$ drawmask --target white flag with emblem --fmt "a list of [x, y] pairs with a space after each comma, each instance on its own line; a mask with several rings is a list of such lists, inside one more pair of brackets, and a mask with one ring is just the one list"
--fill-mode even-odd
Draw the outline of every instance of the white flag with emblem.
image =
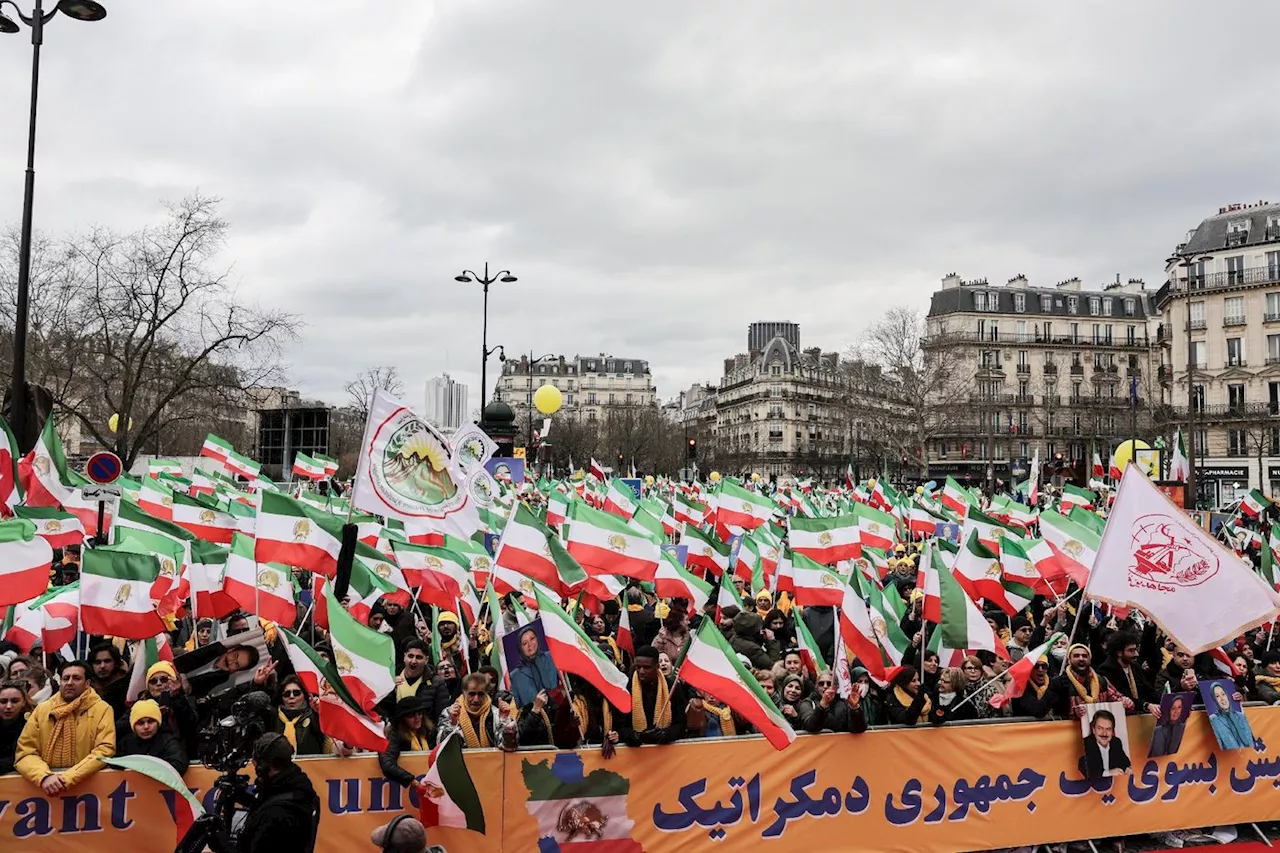
[[1244, 562], [1222, 546], [1156, 488], [1136, 466], [1127, 466], [1098, 550], [1085, 596], [1121, 606], [1134, 606], [1153, 618], [1162, 630], [1193, 654], [1219, 646], [1272, 619], [1280, 608], [1280, 596]]

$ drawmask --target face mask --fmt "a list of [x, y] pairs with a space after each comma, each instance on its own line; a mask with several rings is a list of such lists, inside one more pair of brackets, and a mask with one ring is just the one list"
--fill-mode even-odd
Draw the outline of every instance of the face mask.
[[868, 695], [869, 689], [869, 684], [863, 683], [859, 683], [858, 688], [860, 698], [864, 698]]
[[1065, 658], [1067, 649], [1057, 648], [1053, 648], [1051, 650], [1051, 654], [1055, 659], [1061, 660]]

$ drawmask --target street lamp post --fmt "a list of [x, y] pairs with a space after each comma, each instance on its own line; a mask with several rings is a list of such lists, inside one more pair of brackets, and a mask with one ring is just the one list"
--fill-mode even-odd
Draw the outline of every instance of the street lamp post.
[[487, 360], [489, 356], [501, 349], [501, 345], [490, 349], [487, 345], [487, 312], [489, 288], [492, 283], [500, 281], [506, 283], [515, 283], [518, 279], [507, 270], [503, 270], [490, 276], [487, 261], [484, 266], [484, 274], [480, 275], [470, 270], [466, 270], [454, 277], [456, 281], [464, 283], [477, 282], [483, 286], [482, 343], [482, 356], [480, 399], [482, 411], [486, 400]]
[[527, 435], [528, 445], [534, 448], [534, 457], [535, 469], [541, 465], [541, 443], [535, 446], [532, 422], [534, 388], [533, 383], [533, 369], [535, 365], [547, 360], [556, 358], [555, 354], [546, 354], [535, 359], [531, 350], [529, 354], [527, 384]]
[[106, 8], [92, 0], [61, 0], [52, 11], [45, 13], [42, 0], [35, 0], [32, 15], [25, 15], [13, 0], [0, 0], [0, 34], [14, 34], [20, 31], [18, 23], [4, 13], [4, 6], [11, 6], [19, 21], [31, 28], [32, 64], [27, 153], [21, 226], [19, 267], [16, 302], [11, 394], [10, 423], [20, 452], [27, 450], [25, 356], [28, 320], [35, 175], [34, 168], [40, 56], [44, 27], [60, 12], [76, 20], [97, 22], [106, 16]]
[[1192, 341], [1191, 296], [1192, 286], [1192, 267], [1212, 258], [1208, 256], [1196, 259], [1191, 255], [1176, 255], [1168, 260], [1186, 270], [1185, 282], [1186, 292], [1186, 315], [1185, 338], [1187, 350], [1187, 423], [1188, 471], [1186, 489], [1186, 500], [1189, 510], [1195, 510], [1198, 505], [1198, 487], [1196, 473], [1195, 396], [1194, 372], [1195, 368]]

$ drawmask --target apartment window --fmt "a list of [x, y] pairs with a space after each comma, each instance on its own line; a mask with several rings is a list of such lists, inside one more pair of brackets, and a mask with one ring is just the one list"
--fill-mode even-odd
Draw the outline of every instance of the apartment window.
[[1072, 382], [1072, 402], [1077, 401], [1081, 396], [1082, 382]]
[[1052, 338], [1052, 323], [1049, 321], [1043, 321], [1039, 339], [1040, 341], [1047, 342], [1051, 342]]
[[1027, 350], [1018, 350], [1018, 359], [1017, 363], [1020, 370], [1025, 371], [1029, 369], [1029, 355]]
[[1081, 435], [1083, 431], [1083, 427], [1082, 425], [1083, 421], [1081, 415], [1074, 415], [1072, 421], [1072, 427], [1074, 435]]
[[1202, 301], [1189, 303], [1190, 307], [1190, 324], [1192, 329], [1205, 328], [1205, 303]]
[[587, 414], [587, 419], [590, 421], [597, 421], [597, 413], [593, 410], [589, 410]]
[[1245, 386], [1241, 383], [1232, 383], [1227, 386], [1228, 396], [1228, 405], [1231, 410], [1239, 410], [1243, 408], [1245, 403]]
[[999, 369], [1001, 365], [1000, 356], [1001, 358], [1001, 350], [983, 350], [981, 356], [981, 363], [983, 368], [990, 369]]
[[1204, 288], [1206, 272], [1204, 261], [1197, 261], [1190, 267], [1189, 272], [1188, 282], [1190, 290], [1200, 290]]
[[595, 405], [597, 401], [596, 400], [596, 394], [593, 392], [589, 392], [587, 401], [588, 405]]
[[1229, 338], [1226, 340], [1227, 348], [1227, 357], [1226, 366], [1245, 366], [1245, 357], [1243, 342], [1243, 338]]
[[944, 440], [940, 440], [937, 444], [937, 452], [940, 458], [944, 459], [947, 458], [949, 450], [948, 443]]
[[1092, 342], [1095, 346], [1101, 343], [1101, 325], [1095, 322], [1092, 326]]
[[1073, 351], [1071, 355], [1071, 367], [1081, 367], [1081, 353], [1078, 351]]
[[616, 395], [611, 392], [608, 396], [608, 403], [613, 406], [616, 402]]
[[1030, 456], [1029, 447], [1028, 443], [1024, 441], [1020, 443], [1020, 456], [1025, 458]]
[[1040, 307], [1041, 313], [1051, 313], [1053, 305], [1052, 304], [1053, 300], [1052, 296], [1044, 295], [1040, 295]]
[[1268, 382], [1269, 400], [1269, 413], [1274, 415], [1280, 412], [1280, 382], [1274, 381]]
[[1019, 380], [1017, 388], [1018, 398], [1026, 399], [1029, 395], [1029, 382], [1026, 380]]
[[1071, 343], [1079, 343], [1080, 340], [1079, 335], [1079, 323], [1075, 322], [1070, 323]]
[[1269, 431], [1269, 455], [1274, 456], [1280, 455], [1280, 428], [1271, 428]]
[[1124, 301], [1124, 310], [1125, 316], [1135, 316], [1136, 308], [1136, 301], [1132, 298], [1126, 298]]
[[1205, 390], [1203, 385], [1194, 385], [1192, 395], [1193, 407], [1197, 413], [1203, 413], [1205, 405]]
[[1021, 293], [1015, 293], [1013, 298], [1014, 304], [1014, 309], [1016, 313], [1025, 313], [1025, 294]]
[[994, 341], [999, 341], [999, 328], [998, 321], [992, 319], [989, 329], [989, 340]]
[[[1270, 251], [1265, 253], [1265, 257], [1269, 280], [1275, 280], [1280, 279], [1280, 251]], [[1270, 300], [1271, 293], [1267, 296]]]
[[1078, 314], [1078, 297], [1072, 296], [1067, 297], [1067, 303], [1068, 313], [1073, 314]]
[[987, 311], [987, 294], [983, 291], [974, 291], [974, 303], [976, 311]]
[[1113, 306], [1113, 298], [1103, 298], [1102, 301], [1103, 316], [1112, 316]]
[[1246, 323], [1244, 297], [1230, 297], [1223, 300], [1223, 305], [1224, 325], [1241, 325]]
[[1229, 284], [1242, 284], [1244, 281], [1245, 259], [1243, 255], [1226, 258], [1226, 265], [1227, 279]]
[[1089, 297], [1089, 311], [1091, 316], [1100, 316], [1100, 300], [1095, 297]]
[[1108, 345], [1112, 344], [1113, 340], [1113, 328], [1112, 324], [1106, 324], [1104, 328], [1104, 342]]
[[1248, 455], [1245, 431], [1240, 429], [1227, 429], [1228, 449], [1228, 456], [1246, 456]]
[[1280, 363], [1280, 335], [1273, 334], [1266, 337], [1267, 349], [1267, 364], [1273, 364]]
[[1131, 325], [1126, 327], [1126, 345], [1132, 346], [1136, 344], [1136, 327]]
[[1024, 320], [1018, 320], [1016, 323], [1016, 334], [1018, 342], [1025, 342], [1029, 340], [1028, 329], [1028, 323]]
[[1205, 352], [1206, 343], [1202, 341], [1193, 341], [1190, 346], [1191, 348], [1191, 360], [1194, 365], [1199, 368], [1203, 368], [1207, 367], [1207, 362]]
[[1201, 457], [1207, 454], [1208, 441], [1206, 429], [1201, 428], [1196, 430], [1195, 447]]

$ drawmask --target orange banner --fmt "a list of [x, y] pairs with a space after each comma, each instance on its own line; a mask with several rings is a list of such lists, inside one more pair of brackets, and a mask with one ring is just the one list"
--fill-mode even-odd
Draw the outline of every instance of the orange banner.
[[[1280, 708], [1247, 708], [1256, 741], [1252, 750], [1220, 751], [1203, 712], [1193, 713], [1177, 755], [1148, 760], [1153, 718], [1131, 718], [1127, 724], [1134, 775], [1084, 782], [1079, 768], [1082, 749], [1079, 725], [1065, 722], [875, 730], [862, 734], [803, 736], [781, 753], [759, 738], [683, 742], [669, 746], [622, 749], [608, 762], [597, 751], [466, 752], [467, 764], [483, 802], [487, 833], [433, 829], [430, 842], [450, 849], [491, 853], [572, 853], [574, 843], [610, 841], [609, 851], [721, 851], [763, 842], [782, 850], [824, 850], [840, 844], [881, 851], [967, 851], [1280, 818]], [[49, 800], [19, 776], [0, 777], [0, 849], [41, 850], [88, 853], [110, 847], [148, 853], [173, 849], [173, 818], [156, 784], [135, 774], [103, 770], [63, 799]], [[300, 760], [314, 782], [324, 807], [318, 853], [369, 849], [369, 832], [411, 806], [404, 790], [383, 780], [375, 758]], [[197, 766], [184, 778], [208, 806], [214, 774]], [[426, 772], [426, 754], [403, 756], [407, 770]]]

